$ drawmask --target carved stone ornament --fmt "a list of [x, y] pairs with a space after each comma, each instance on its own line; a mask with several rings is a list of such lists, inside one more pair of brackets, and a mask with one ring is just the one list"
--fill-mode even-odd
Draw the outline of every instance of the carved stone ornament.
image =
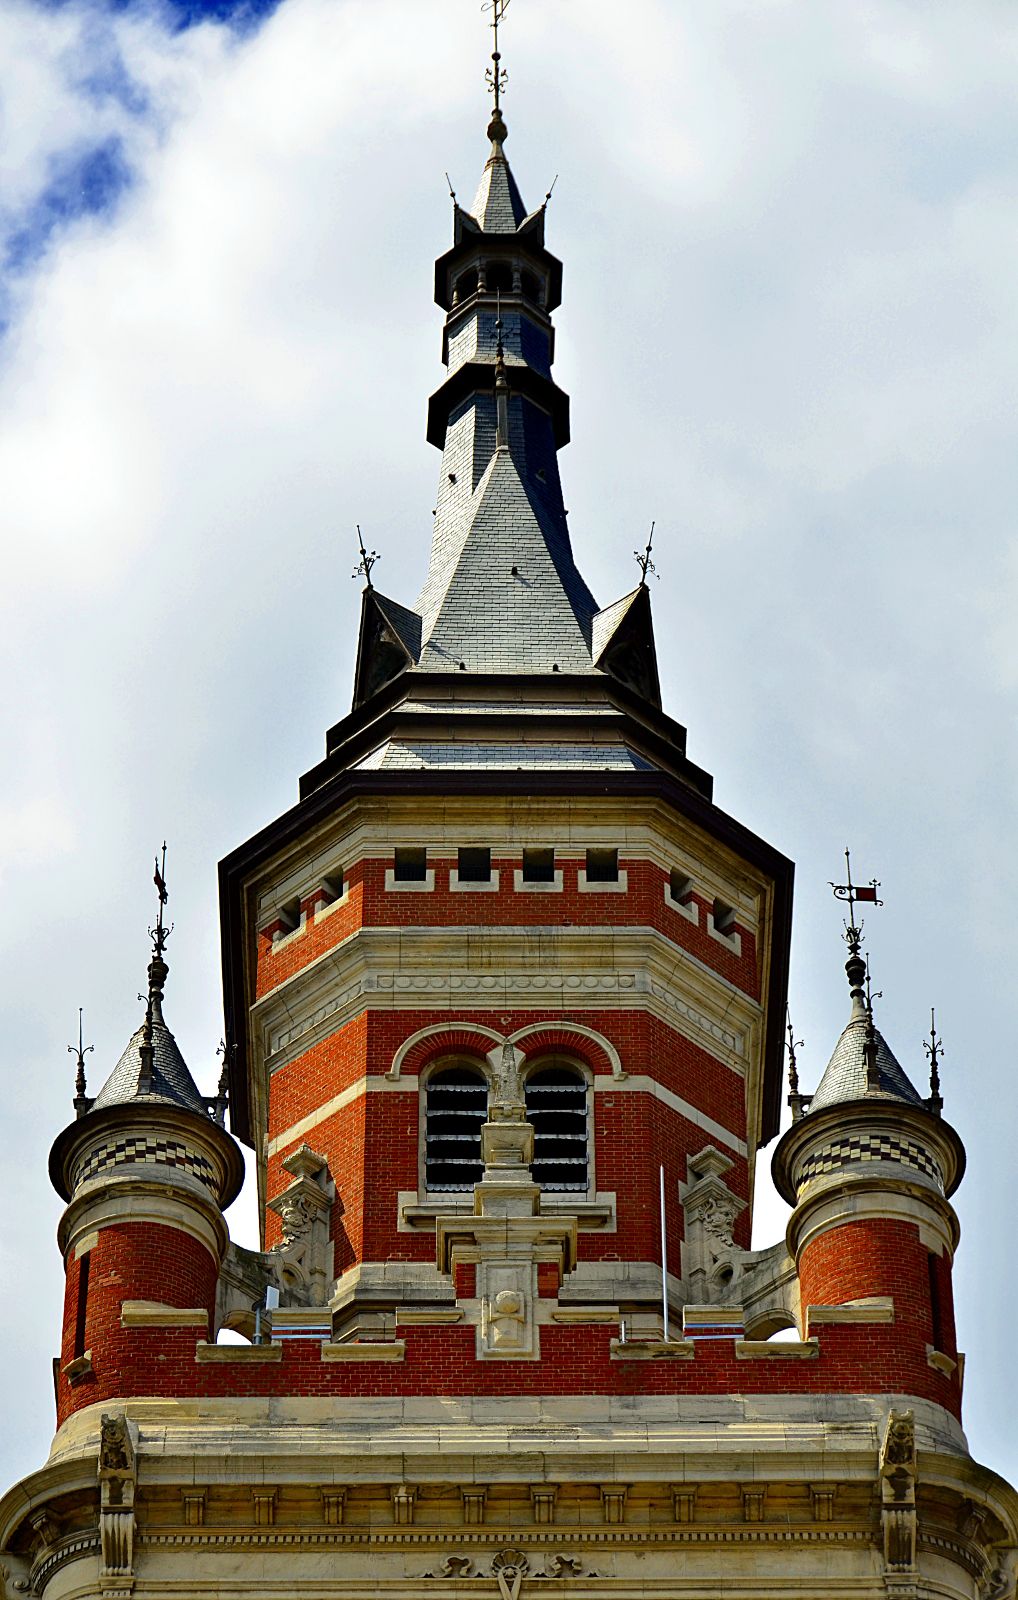
[[507, 1549], [496, 1554], [492, 1561], [492, 1572], [497, 1581], [502, 1600], [519, 1600], [522, 1581], [529, 1569], [529, 1562], [525, 1554], [515, 1549]]
[[330, 1220], [336, 1191], [328, 1173], [326, 1158], [313, 1151], [306, 1143], [284, 1160], [283, 1166], [295, 1179], [282, 1194], [267, 1203], [280, 1216], [282, 1240], [266, 1254], [279, 1287], [300, 1304], [313, 1306], [326, 1305], [332, 1290], [332, 1246], [330, 1238]]
[[528, 1261], [509, 1262], [487, 1261], [478, 1265], [478, 1286], [481, 1303], [481, 1318], [479, 1330], [479, 1355], [499, 1357], [530, 1357], [536, 1352], [536, 1328], [534, 1320], [534, 1265]]
[[134, 1585], [133, 1552], [135, 1529], [134, 1507], [136, 1483], [136, 1462], [134, 1445], [126, 1417], [105, 1415], [101, 1417], [97, 1472], [100, 1490], [99, 1526], [101, 1553], [100, 1581], [103, 1595], [115, 1596], [130, 1591]]
[[0, 1563], [0, 1600], [7, 1600], [8, 1594], [21, 1594], [29, 1592], [30, 1584], [26, 1577], [19, 1578], [14, 1576], [13, 1572], [6, 1564]]
[[917, 1463], [913, 1411], [892, 1411], [888, 1416], [880, 1456], [880, 1487], [885, 1566], [889, 1573], [907, 1573], [915, 1571], [917, 1535], [916, 1490]]
[[1015, 1584], [1013, 1575], [1004, 1566], [996, 1565], [985, 1579], [981, 1592], [982, 1600], [1014, 1600], [1015, 1592]]

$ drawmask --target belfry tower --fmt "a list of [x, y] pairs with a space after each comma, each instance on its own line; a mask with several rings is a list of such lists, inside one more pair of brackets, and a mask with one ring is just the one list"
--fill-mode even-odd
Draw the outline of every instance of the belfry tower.
[[[563, 502], [557, 454], [569, 438], [569, 403], [552, 374], [563, 268], [545, 245], [546, 206], [528, 211], [508, 165], [496, 34], [489, 152], [473, 205], [454, 204], [452, 248], [435, 264], [446, 376], [429, 403], [428, 437], [442, 456], [427, 573], [415, 603], [379, 592], [367, 549], [352, 710], [327, 733], [324, 759], [302, 777], [298, 803], [220, 864], [228, 1094], [201, 1096], [164, 1021], [163, 884], [143, 1023], [95, 1100], [79, 1077], [73, 1122], [55, 1141], [50, 1171], [62, 1199], [68, 1309], [55, 1374], [58, 1428], [48, 1463], [0, 1501], [0, 1566], [8, 1595], [420, 1600], [489, 1595], [492, 1600], [896, 1596], [999, 1600], [1014, 1596], [1018, 1496], [967, 1452], [950, 1277], [959, 1230], [950, 1202], [965, 1160], [934, 1083], [924, 1099], [876, 1028], [854, 918], [849, 943], [850, 1019], [811, 1100], [792, 1083], [793, 1120], [774, 1152], [774, 1179], [793, 1208], [785, 1240], [750, 1249], [755, 1154], [780, 1131], [792, 864], [714, 803], [711, 777], [687, 758], [685, 731], [662, 710], [645, 555], [636, 588], [604, 607], [580, 576]], [[256, 1152], [261, 1250], [230, 1244], [222, 1214], [241, 1181], [240, 1140]]]

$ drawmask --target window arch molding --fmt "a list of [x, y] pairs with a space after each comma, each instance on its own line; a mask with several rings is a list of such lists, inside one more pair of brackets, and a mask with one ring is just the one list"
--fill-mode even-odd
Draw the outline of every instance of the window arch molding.
[[528, 1118], [535, 1130], [534, 1179], [548, 1195], [593, 1196], [596, 1192], [594, 1161], [594, 1073], [586, 1062], [568, 1052], [552, 1049], [525, 1060], [520, 1070]]
[[487, 1119], [492, 1075], [484, 1057], [470, 1050], [456, 1050], [438, 1055], [421, 1068], [419, 1075], [419, 1192], [423, 1194], [470, 1195], [481, 1174], [480, 1127]]

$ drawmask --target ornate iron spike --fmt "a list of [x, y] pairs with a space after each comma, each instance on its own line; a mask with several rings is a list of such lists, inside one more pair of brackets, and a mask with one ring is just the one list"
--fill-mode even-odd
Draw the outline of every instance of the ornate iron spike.
[[381, 558], [379, 554], [373, 550], [369, 552], [365, 546], [362, 535], [359, 523], [356, 527], [360, 552], [360, 559], [350, 575], [354, 578], [364, 576], [367, 588], [372, 588], [371, 572], [373, 567]]
[[930, 1036], [923, 1047], [930, 1063], [930, 1095], [928, 1103], [930, 1109], [939, 1116], [943, 1106], [939, 1068], [940, 1059], [943, 1053], [943, 1041], [937, 1034], [935, 1022], [935, 1008], [931, 1007], [931, 1021]]
[[660, 577], [651, 556], [653, 540], [656, 524], [656, 520], [651, 523], [648, 541], [644, 551], [633, 551], [634, 556], [641, 571], [641, 588], [646, 586], [648, 574]]
[[789, 1090], [788, 1103], [792, 1111], [794, 1121], [798, 1120], [810, 1097], [800, 1095], [796, 1051], [804, 1046], [804, 1041], [795, 1039], [794, 1031], [789, 1009], [786, 1005], [788, 1069]]
[[83, 1047], [83, 1009], [79, 1007], [79, 1034], [77, 1046], [72, 1044], [67, 1047], [68, 1052], [76, 1056], [75, 1093], [73, 1103], [77, 1115], [81, 1116], [91, 1103], [88, 1099], [86, 1091], [85, 1055], [94, 1051], [94, 1045]]

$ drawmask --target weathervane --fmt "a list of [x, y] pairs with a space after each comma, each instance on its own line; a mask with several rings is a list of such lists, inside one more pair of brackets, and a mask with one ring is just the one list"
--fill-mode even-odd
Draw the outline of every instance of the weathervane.
[[492, 13], [493, 46], [492, 59], [493, 66], [486, 70], [486, 83], [494, 98], [494, 111], [496, 118], [500, 117], [500, 98], [506, 87], [508, 79], [508, 73], [500, 67], [501, 55], [499, 48], [499, 28], [510, 0], [486, 0], [481, 9]]
[[79, 1118], [89, 1107], [90, 1103], [87, 1098], [86, 1091], [85, 1063], [84, 1058], [87, 1053], [94, 1052], [94, 1046], [83, 1047], [83, 1009], [79, 1007], [79, 1034], [77, 1046], [68, 1044], [67, 1050], [76, 1056], [75, 1094], [73, 1104]]
[[847, 847], [845, 851], [847, 884], [829, 883], [836, 899], [847, 901], [849, 905], [850, 918], [845, 927], [845, 938], [852, 955], [858, 955], [862, 937], [863, 925], [861, 920], [857, 928], [855, 921], [854, 910], [856, 903], [868, 903], [881, 906], [884, 902], [878, 898], [877, 891], [881, 885], [879, 880], [874, 879], [864, 886], [854, 885], [851, 878], [850, 852]]
[[924, 1042], [924, 1050], [930, 1062], [930, 1089], [929, 1108], [939, 1116], [943, 1106], [939, 1070], [939, 1064], [943, 1051], [943, 1041], [937, 1035], [935, 1023], [935, 1009], [931, 1006], [931, 1026], [929, 1039]]
[[641, 570], [641, 587], [646, 587], [648, 573], [659, 577], [656, 567], [651, 557], [653, 538], [656, 525], [656, 521], [652, 520], [647, 544], [643, 552], [637, 551], [632, 552]]
[[153, 942], [154, 955], [161, 958], [165, 949], [166, 943], [173, 929], [173, 922], [168, 928], [164, 926], [163, 914], [168, 898], [168, 893], [165, 876], [167, 846], [164, 839], [161, 850], [161, 858], [156, 856], [153, 882], [156, 886], [159, 904], [158, 916], [155, 928], [149, 928], [149, 936]]
[[368, 589], [372, 588], [371, 573], [373, 567], [381, 558], [376, 551], [367, 551], [362, 536], [360, 525], [356, 525], [360, 554], [360, 560], [354, 569], [351, 576], [355, 578], [364, 576]]

